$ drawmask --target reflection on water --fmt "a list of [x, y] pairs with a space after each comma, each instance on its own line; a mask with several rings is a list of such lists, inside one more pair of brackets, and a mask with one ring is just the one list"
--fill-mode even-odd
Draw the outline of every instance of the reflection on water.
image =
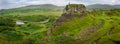
[[16, 21], [16, 24], [21, 25], [22, 24], [26, 24], [22, 21]]

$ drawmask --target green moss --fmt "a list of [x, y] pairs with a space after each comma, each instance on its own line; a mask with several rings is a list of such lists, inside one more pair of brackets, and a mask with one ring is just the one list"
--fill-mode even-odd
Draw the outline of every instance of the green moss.
[[73, 8], [79, 7], [82, 8], [87, 8], [82, 4], [71, 4], [67, 5], [68, 7]]
[[99, 44], [117, 44], [112, 41], [108, 39], [104, 38], [103, 38], [99, 40], [98, 43]]
[[73, 8], [87, 8], [82, 4], [70, 4], [66, 6], [65, 9], [66, 10]]

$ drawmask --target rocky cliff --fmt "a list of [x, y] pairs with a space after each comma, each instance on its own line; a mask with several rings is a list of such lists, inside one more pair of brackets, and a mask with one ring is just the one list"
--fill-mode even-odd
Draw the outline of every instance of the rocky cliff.
[[80, 4], [70, 4], [66, 6], [64, 12], [61, 17], [56, 20], [49, 31], [48, 32], [47, 40], [52, 43], [53, 41], [54, 43], [52, 44], [120, 44], [120, 20], [119, 16], [120, 17], [119, 9], [104, 10], [100, 10], [88, 12], [87, 13], [86, 15], [86, 9], [84, 5]]
[[62, 15], [60, 15], [62, 16], [58, 18], [54, 23], [51, 28], [48, 32], [48, 34], [49, 34], [54, 31], [54, 29], [58, 26], [62, 25], [64, 23], [69, 21], [75, 17], [77, 17], [81, 18], [81, 17], [86, 15], [86, 7], [82, 4], [70, 4], [66, 6]]

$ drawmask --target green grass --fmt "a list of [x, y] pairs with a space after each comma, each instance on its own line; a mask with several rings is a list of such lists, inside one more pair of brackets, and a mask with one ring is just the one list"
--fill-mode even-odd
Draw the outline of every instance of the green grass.
[[[0, 44], [9, 44], [7, 43], [12, 44], [40, 44], [42, 43], [38, 41], [42, 41], [42, 39], [44, 39], [47, 35], [46, 36], [46, 31], [50, 28], [53, 22], [60, 16], [62, 12], [61, 12], [62, 10], [56, 7], [50, 7], [46, 9], [47, 8], [40, 7], [39, 9], [39, 6], [34, 8], [34, 6], [32, 7], [28, 7], [18, 8], [12, 9], [1, 11], [0, 12], [0, 24], [4, 24], [4, 27], [0, 25], [0, 32], [1, 30], [0, 35]], [[21, 20], [26, 22], [25, 24], [21, 25], [16, 25], [14, 28], [14, 30], [10, 30], [10, 29], [6, 27], [9, 25], [11, 26], [13, 24], [9, 22], [13, 21], [8, 19], [10, 18], [14, 20], [14, 24], [15, 22], [16, 21]], [[49, 19], [49, 21], [44, 23], [35, 23], [37, 22], [41, 22], [46, 20]], [[7, 31], [5, 30], [8, 29]], [[53, 8], [55, 9], [52, 9]], [[4, 30], [6, 31], [3, 31]]]
[[[95, 43], [100, 44], [114, 44], [119, 41], [120, 41], [120, 11], [119, 9], [105, 10], [101, 10], [89, 12], [88, 11], [87, 15], [80, 18], [74, 17], [76, 18], [74, 18], [68, 22], [66, 22], [60, 26], [57, 27], [53, 33], [48, 36], [47, 33], [47, 32], [58, 17], [61, 16], [62, 12], [60, 11], [56, 11], [59, 10], [56, 6], [55, 9], [50, 9], [53, 8], [53, 7], [47, 9], [43, 8], [39, 8], [39, 6], [37, 7], [31, 6], [33, 7], [26, 7], [13, 9], [7, 10], [0, 12], [1, 19], [0, 20], [0, 24], [3, 24], [1, 25], [0, 26], [0, 44], [9, 44], [7, 43], [12, 44], [91, 44]], [[16, 22], [14, 21], [21, 20], [26, 22], [26, 24], [21, 25], [17, 25], [13, 24], [12, 21], [13, 19], [14, 23]], [[37, 22], [41, 22], [45, 20], [46, 20], [49, 19], [49, 21], [44, 23], [35, 23]], [[11, 30], [7, 27], [12, 25], [16, 25], [11, 27], [13, 27], [14, 28], [10, 28], [14, 30]], [[12, 20], [9, 20], [10, 17]], [[4, 29], [8, 29], [9, 30], [4, 30]], [[12, 22], [9, 22], [7, 21], [11, 21]], [[50, 40], [50, 41], [48, 40], [49, 38]], [[34, 9], [31, 9], [32, 8]]]
[[[63, 24], [60, 26], [58, 26], [52, 34], [51, 37], [53, 38], [60, 35], [64, 36], [65, 34], [66, 32], [66, 34], [71, 36], [75, 38], [73, 40], [80, 41], [77, 43], [82, 44], [80, 43], [85, 44], [91, 44], [95, 43], [99, 44], [103, 43], [101, 44], [112, 44], [116, 43], [115, 41], [119, 42], [120, 38], [119, 40], [119, 30], [120, 28], [117, 28], [120, 26], [119, 22], [120, 24], [119, 20], [120, 20], [119, 16], [120, 18], [119, 14], [120, 15], [119, 11], [117, 10], [113, 10], [115, 11], [113, 15], [112, 11], [110, 10], [106, 10], [108, 11], [96, 11], [95, 13], [93, 12], [92, 14], [92, 12], [88, 14], [86, 14], [88, 15], [80, 18], [75, 18], [72, 20]], [[112, 14], [106, 14], [108, 13], [112, 13]], [[64, 43], [68, 43], [70, 42], [66, 42]], [[71, 41], [71, 40], [67, 40], [70, 41]], [[56, 42], [58, 41], [53, 41]], [[63, 40], [65, 40], [64, 38]], [[73, 43], [75, 43], [74, 41]]]

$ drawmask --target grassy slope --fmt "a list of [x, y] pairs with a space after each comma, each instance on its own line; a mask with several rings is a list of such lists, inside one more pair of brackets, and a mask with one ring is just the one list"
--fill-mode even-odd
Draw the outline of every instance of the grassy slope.
[[[0, 12], [0, 15], [6, 15], [6, 17], [13, 18], [16, 20], [21, 20], [28, 21], [28, 22], [28, 24], [22, 25], [17, 25], [16, 27], [16, 31], [12, 31], [2, 32], [0, 34], [0, 42], [1, 40], [0, 44], [9, 44], [7, 43], [12, 44], [82, 44], [80, 43], [85, 44], [90, 44], [95, 42], [99, 44], [114, 44], [114, 41], [120, 41], [120, 35], [119, 37], [120, 33], [119, 34], [120, 27], [119, 29], [120, 25], [120, 21], [119, 23], [120, 17], [119, 19], [120, 15], [120, 11], [118, 10], [113, 10], [109, 11], [111, 10], [103, 11], [94, 11], [90, 13], [88, 13], [88, 15], [81, 18], [75, 18], [72, 20], [56, 28], [55, 32], [52, 33], [50, 37], [51, 39], [51, 40], [49, 43], [46, 39], [47, 37], [46, 33], [47, 29], [49, 29], [52, 24], [58, 17], [62, 13], [61, 10], [59, 11], [56, 10], [60, 8], [55, 7], [55, 10], [54, 7], [50, 7], [50, 10], [49, 7], [46, 11], [46, 8], [39, 8], [42, 6], [38, 6], [38, 8], [33, 6], [29, 6], [27, 7], [19, 8], [17, 9], [7, 10]], [[46, 23], [40, 24], [35, 24], [29, 23], [30, 22], [37, 22], [45, 20], [46, 19], [50, 19], [50, 21]], [[65, 35], [70, 35], [68, 36]]]
[[[119, 25], [120, 21], [119, 23], [120, 17], [119, 19], [120, 15], [119, 17], [120, 13], [119, 12], [120, 10], [112, 10], [113, 11], [107, 10], [109, 11], [103, 11], [95, 12], [95, 11], [92, 13], [86, 14], [88, 15], [81, 18], [75, 18], [72, 20], [68, 22], [67, 22], [64, 24], [56, 28], [55, 33], [54, 31], [52, 36], [54, 36], [54, 37], [62, 35], [63, 36], [67, 34], [68, 35], [72, 37], [72, 38], [69, 39], [75, 40], [75, 41], [71, 43], [71, 41], [70, 43], [68, 38], [67, 41], [63, 41], [67, 39], [64, 39], [60, 38], [63, 40], [59, 41], [59, 40], [57, 41], [55, 41], [53, 40], [55, 44], [56, 44], [56, 42], [62, 43], [61, 42], [65, 43], [69, 43], [74, 44], [72, 43], [76, 44], [74, 43], [79, 44], [90, 44], [94, 43], [101, 44], [113, 44], [117, 43], [114, 41], [120, 41], [119, 36], [120, 38], [119, 32], [120, 28], [117, 27], [120, 27], [120, 23]], [[113, 14], [109, 14], [107, 13], [112, 13], [114, 11], [114, 12]], [[77, 41], [79, 42], [76, 42]]]
[[54, 5], [46, 4], [44, 5], [33, 5], [19, 8], [11, 9], [0, 11], [0, 15], [25, 15], [23, 16], [28, 15], [46, 15], [44, 14], [48, 15], [52, 15], [61, 14], [61, 13], [63, 9], [63, 7], [59, 7]]
[[[28, 22], [26, 23], [28, 24], [20, 25], [16, 25], [15, 30], [16, 31], [10, 31], [0, 32], [0, 39], [1, 37], [0, 41], [0, 44], [9, 44], [7, 43], [12, 44], [30, 44], [35, 43], [41, 40], [42, 37], [43, 39], [46, 35], [46, 32], [50, 27], [54, 21], [59, 17], [57, 16], [60, 16], [62, 12], [62, 8], [57, 6], [47, 4], [45, 5], [40, 5], [30, 6], [19, 8], [12, 9], [0, 11], [0, 15], [1, 17], [10, 18], [14, 19], [15, 21], [20, 20]], [[41, 22], [45, 20], [46, 20], [49, 19], [49, 21], [45, 23], [33, 23], [36, 22]]]

